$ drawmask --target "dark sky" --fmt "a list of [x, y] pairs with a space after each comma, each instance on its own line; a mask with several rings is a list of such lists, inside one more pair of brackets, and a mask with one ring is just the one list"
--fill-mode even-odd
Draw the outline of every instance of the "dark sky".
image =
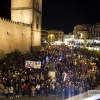
[[5, 19], [10, 19], [10, 9], [11, 5], [10, 0], [0, 0], [0, 17], [7, 18]]
[[[42, 28], [49, 29], [54, 29], [63, 30], [66, 34], [72, 31], [73, 31], [74, 26], [78, 24], [95, 24], [96, 22], [100, 22], [100, 5], [99, 0], [42, 0], [43, 2], [42, 13], [43, 11], [42, 16]], [[0, 0], [1, 1], [0, 6], [0, 16], [5, 18], [10, 19], [10, 0]]]
[[43, 27], [46, 28], [57, 29], [62, 30], [66, 33], [68, 33], [72, 31], [73, 31], [74, 26], [78, 24], [95, 24], [95, 23], [100, 21], [100, 4], [98, 0], [43, 0]]

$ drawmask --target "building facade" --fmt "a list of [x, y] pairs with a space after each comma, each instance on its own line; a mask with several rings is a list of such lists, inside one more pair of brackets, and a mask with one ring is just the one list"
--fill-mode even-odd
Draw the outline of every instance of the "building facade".
[[72, 34], [67, 34], [63, 36], [63, 41], [66, 45], [70, 44], [73, 40], [74, 42], [74, 35]]
[[50, 42], [61, 41], [62, 43], [63, 39], [64, 32], [59, 30], [49, 30], [47, 31], [48, 35], [48, 42]]
[[84, 34], [86, 33], [88, 36], [89, 28], [93, 26], [89, 24], [83, 24], [81, 25], [76, 25], [74, 28], [73, 33], [76, 39], [77, 38], [83, 38]]
[[64, 31], [56, 30], [42, 30], [41, 39], [41, 40], [44, 44], [45, 42], [49, 43], [53, 43], [57, 41], [62, 42], [63, 42], [63, 39]]
[[0, 29], [1, 27], [0, 35], [1, 33], [0, 38], [1, 39], [0, 46], [0, 53], [1, 57], [8, 53], [10, 53], [10, 52], [15, 50], [16, 49], [22, 52], [33, 50], [39, 50], [41, 46], [41, 31], [42, 9], [42, 0], [11, 0], [11, 20], [3, 19], [5, 18], [0, 18]]
[[91, 35], [92, 39], [97, 40], [99, 40], [100, 42], [100, 23], [97, 23], [91, 27], [90, 30]]

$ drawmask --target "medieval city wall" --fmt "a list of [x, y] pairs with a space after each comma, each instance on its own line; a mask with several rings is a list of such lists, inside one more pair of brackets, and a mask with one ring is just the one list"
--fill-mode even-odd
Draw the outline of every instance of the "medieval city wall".
[[0, 58], [2, 58], [5, 54], [10, 53], [10, 52], [15, 50], [16, 49], [22, 52], [30, 51], [31, 45], [31, 27], [26, 24], [14, 22], [14, 21], [9, 20], [2, 18], [0, 18]]

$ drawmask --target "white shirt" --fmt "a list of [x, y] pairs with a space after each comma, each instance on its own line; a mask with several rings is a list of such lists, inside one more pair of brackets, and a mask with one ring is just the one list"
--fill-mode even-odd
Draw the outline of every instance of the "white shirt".
[[36, 89], [39, 90], [40, 90], [40, 85], [36, 85]]
[[9, 88], [9, 93], [13, 93], [13, 89], [14, 90], [12, 86], [10, 87]]

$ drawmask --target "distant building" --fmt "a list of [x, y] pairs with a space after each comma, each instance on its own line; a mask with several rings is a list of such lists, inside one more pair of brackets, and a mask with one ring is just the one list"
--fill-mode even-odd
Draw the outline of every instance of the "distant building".
[[69, 34], [65, 34], [63, 37], [63, 42], [66, 44], [70, 44], [73, 40], [74, 42], [74, 34], [70, 33]]
[[[86, 47], [87, 43], [87, 39], [89, 38], [90, 34], [89, 30], [91, 26], [92, 27], [93, 26], [89, 24], [84, 24], [80, 25], [76, 25], [74, 28], [73, 32], [75, 39], [77, 39], [78, 42], [80, 39], [81, 43], [83, 42], [84, 43], [84, 47]], [[90, 39], [89, 43], [91, 41]]]
[[83, 38], [84, 37], [84, 33], [85, 34], [89, 35], [89, 28], [93, 26], [89, 24], [83, 24], [81, 25], [77, 25], [75, 26], [73, 31], [74, 37], [78, 39], [79, 38]]
[[42, 30], [41, 39], [42, 43], [44, 40], [44, 42], [53, 43], [57, 41], [63, 42], [63, 39], [64, 31], [56, 30]]
[[100, 40], [100, 23], [97, 23], [90, 28], [91, 38], [94, 40]]
[[62, 43], [63, 39], [64, 32], [59, 30], [49, 30], [47, 31], [48, 35], [48, 40], [49, 42], [60, 41], [61, 41]]

